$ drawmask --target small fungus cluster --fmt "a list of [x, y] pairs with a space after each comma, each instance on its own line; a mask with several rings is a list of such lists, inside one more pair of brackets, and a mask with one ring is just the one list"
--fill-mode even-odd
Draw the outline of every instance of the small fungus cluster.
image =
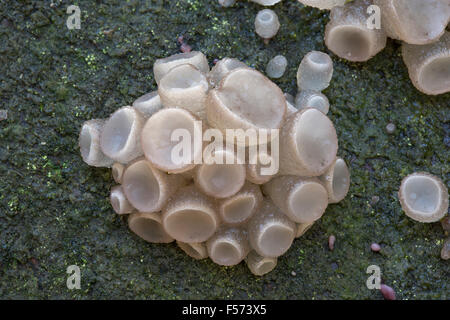
[[[350, 177], [346, 162], [337, 156], [338, 144], [335, 128], [324, 112], [320, 91], [327, 87], [332, 75], [332, 61], [325, 53], [310, 52], [301, 63], [297, 77], [301, 97], [300, 110], [295, 107], [292, 98], [287, 99], [278, 86], [261, 73], [232, 58], [223, 58], [210, 70], [207, 59], [201, 52], [192, 51], [157, 60], [153, 68], [158, 90], [138, 98], [132, 105], [120, 108], [107, 119], [89, 120], [83, 124], [78, 140], [82, 157], [87, 164], [98, 167], [111, 167], [113, 177], [117, 184], [111, 189], [110, 203], [118, 215], [128, 214], [128, 226], [133, 232], [146, 241], [154, 243], [169, 243], [175, 241], [184, 252], [195, 259], [209, 258], [218, 265], [233, 266], [244, 260], [253, 274], [262, 275], [274, 269], [278, 258], [289, 249], [294, 239], [304, 234], [323, 214], [329, 203], [340, 202], [349, 191]], [[235, 160], [240, 157], [234, 147], [240, 142], [233, 140], [234, 144], [218, 145], [211, 149], [204, 142], [186, 152], [190, 159], [204, 158], [202, 162], [176, 162], [173, 157], [178, 141], [174, 141], [173, 136], [180, 128], [194, 136], [209, 128], [224, 133], [229, 129], [262, 129], [279, 132], [265, 144], [271, 148], [260, 148], [258, 153], [252, 155], [250, 140], [244, 140], [245, 161], [220, 164], [209, 160], [219, 157]], [[263, 174], [268, 158], [279, 164], [279, 170], [270, 174]], [[274, 150], [274, 139], [279, 139], [279, 157]]]

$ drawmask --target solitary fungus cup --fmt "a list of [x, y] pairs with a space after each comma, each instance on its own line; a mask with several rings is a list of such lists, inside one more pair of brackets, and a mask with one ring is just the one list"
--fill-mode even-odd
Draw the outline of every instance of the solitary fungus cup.
[[232, 58], [223, 58], [216, 63], [209, 73], [207, 77], [211, 87], [217, 87], [222, 79], [231, 71], [238, 68], [250, 68], [246, 64], [236, 59]]
[[141, 157], [130, 163], [126, 168], [123, 177], [122, 187], [129, 202], [137, 209], [142, 212], [153, 212], [160, 211], [167, 201], [177, 190], [179, 188], [185, 184], [185, 179], [179, 175], [170, 175], [153, 167], [149, 161]]
[[175, 241], [165, 231], [161, 223], [161, 213], [157, 212], [147, 213], [140, 212], [132, 214], [128, 217], [128, 223], [129, 227], [133, 232], [146, 241], [152, 243], [169, 243]]
[[305, 178], [294, 176], [281, 176], [273, 179], [269, 182], [263, 185], [263, 192], [268, 195], [275, 205], [291, 220], [297, 223], [310, 223], [319, 219], [325, 211], [328, 204], [328, 195], [326, 190], [317, 178]]
[[209, 86], [205, 75], [192, 65], [188, 64], [183, 64], [173, 68], [161, 78], [159, 83], [158, 92], [164, 107], [180, 107], [186, 109], [199, 116], [204, 115], [205, 101], [209, 87]]
[[269, 9], [265, 9], [260, 11], [259, 11], [255, 19], [255, 30], [258, 35], [263, 38], [266, 43], [277, 34], [280, 27], [280, 25], [277, 14], [273, 10]]
[[114, 160], [121, 163], [126, 163], [142, 155], [142, 152], [140, 140], [140, 134], [145, 120], [141, 114], [132, 107], [126, 106], [114, 112], [104, 125], [101, 135], [100, 143], [101, 149], [105, 155]]
[[[195, 122], [199, 119], [188, 111], [180, 108], [166, 108], [159, 111], [149, 118], [142, 129], [141, 136], [142, 148], [145, 156], [153, 165], [161, 170], [171, 173], [178, 173], [188, 171], [194, 167], [202, 153], [202, 145], [196, 145], [195, 137], [202, 137], [202, 126]], [[180, 139], [189, 139], [189, 143], [185, 143], [191, 147], [181, 150], [177, 149], [180, 144]]]
[[146, 119], [162, 108], [161, 100], [159, 95], [157, 91], [153, 91], [153, 92], [148, 93], [140, 97], [133, 102], [132, 107], [139, 111]]
[[426, 45], [412, 45], [404, 43], [402, 46], [402, 51], [403, 59], [407, 67], [408, 67], [409, 75], [415, 87], [424, 93], [431, 95], [436, 95], [445, 93], [450, 91], [450, 32], [446, 32], [437, 42]]
[[285, 72], [288, 63], [286, 58], [282, 55], [277, 55], [268, 62], [266, 69], [266, 74], [271, 78], [278, 78], [282, 77]]
[[270, 258], [261, 256], [257, 253], [255, 251], [251, 251], [246, 258], [246, 262], [248, 267], [250, 270], [254, 275], [261, 276], [268, 273], [274, 269], [276, 267], [277, 263], [277, 258]]
[[102, 151], [100, 145], [100, 138], [101, 132], [106, 121], [102, 119], [92, 119], [84, 123], [81, 129], [79, 136], [79, 145], [81, 154], [84, 162], [91, 166], [100, 167], [109, 167], [113, 164], [113, 160], [107, 157]]
[[450, 20], [450, 5], [448, 0], [375, 0], [373, 3], [380, 7], [382, 24], [388, 36], [392, 38], [404, 41], [407, 43], [421, 45], [430, 43], [436, 41], [444, 32], [447, 25]]
[[372, 4], [367, 0], [356, 0], [341, 6], [337, 6], [332, 8], [330, 16], [330, 22], [326, 25], [325, 32], [325, 43], [329, 49], [339, 57], [352, 61], [359, 62], [368, 60], [382, 50], [386, 45], [387, 38], [384, 30], [375, 28], [371, 29], [367, 28], [367, 15], [366, 10]]
[[116, 186], [111, 189], [110, 201], [112, 206], [114, 210], [117, 214], [126, 214], [131, 213], [134, 209], [127, 199], [123, 191], [122, 186], [118, 185], [120, 186]]
[[153, 66], [154, 78], [158, 85], [165, 74], [166, 74], [173, 68], [180, 65], [185, 64], [190, 64], [197, 68], [197, 69], [205, 74], [209, 72], [209, 65], [206, 57], [203, 53], [196, 51], [191, 51], [191, 52], [175, 54], [166, 58], [156, 60]]
[[314, 108], [308, 108], [299, 111], [287, 119], [281, 130], [280, 137], [280, 174], [284, 175], [313, 176], [318, 176], [324, 173], [325, 171], [335, 160], [338, 147], [337, 135], [333, 124], [326, 115]]
[[336, 6], [341, 6], [345, 4], [349, 0], [297, 0], [301, 3], [307, 6], [310, 6], [315, 7], [321, 9], [331, 9]]
[[210, 90], [207, 98], [206, 107], [207, 120], [209, 125], [220, 130], [225, 134], [227, 129], [243, 129], [241, 133], [235, 132], [238, 139], [245, 135], [244, 130], [251, 129], [276, 129], [280, 128], [283, 122], [286, 111], [286, 101], [280, 88], [266, 77], [259, 72], [255, 70], [247, 68], [237, 68], [228, 73], [223, 79], [217, 89]]
[[208, 256], [206, 245], [205, 243], [185, 243], [180, 241], [176, 241], [177, 245], [188, 255], [193, 258], [197, 260], [199, 260], [207, 258]]
[[341, 157], [337, 157], [335, 162], [328, 168], [324, 174], [319, 177], [319, 178], [325, 187], [328, 193], [329, 203], [336, 203], [344, 199], [347, 194], [349, 190], [350, 184], [350, 173], [347, 166], [345, 162]]
[[[238, 192], [241, 189], [245, 182], [246, 175], [244, 163], [239, 165], [236, 154], [229, 149], [223, 148], [225, 149], [217, 149], [211, 154], [204, 155], [203, 163], [197, 166], [194, 178], [195, 183], [199, 190], [208, 195], [217, 198], [226, 198], [231, 196]], [[217, 160], [219, 160], [219, 163], [212, 161], [213, 156]], [[227, 158], [231, 160], [229, 165], [226, 162]]]
[[325, 95], [320, 92], [311, 90], [305, 90], [299, 92], [296, 97], [295, 102], [296, 108], [300, 110], [307, 108], [314, 108], [320, 111], [325, 114], [327, 114], [329, 110], [329, 100]]
[[328, 54], [318, 51], [311, 51], [305, 55], [300, 64], [297, 73], [297, 85], [299, 90], [309, 90], [322, 91], [328, 87], [332, 77], [333, 71], [333, 63], [331, 59]]
[[286, 252], [292, 244], [296, 232], [294, 223], [275, 206], [269, 201], [265, 200], [258, 211], [249, 222], [248, 228], [250, 244], [253, 250], [255, 250], [261, 256], [273, 258], [280, 256]]
[[198, 191], [193, 185], [179, 189], [163, 210], [162, 222], [165, 230], [170, 236], [179, 241], [187, 243], [194, 243], [203, 242], [209, 239], [216, 231], [220, 223], [215, 203], [212, 199]]
[[258, 186], [247, 181], [240, 191], [231, 197], [218, 201], [218, 212], [223, 223], [234, 226], [242, 225], [250, 219], [259, 207], [263, 199], [259, 186]]
[[232, 227], [221, 227], [207, 242], [207, 248], [209, 257], [217, 264], [225, 266], [231, 266], [240, 263], [247, 255], [250, 249], [248, 239], [247, 231], [244, 229]]
[[447, 188], [439, 178], [426, 172], [411, 173], [403, 179], [398, 194], [402, 208], [407, 216], [417, 221], [426, 223], [435, 222], [444, 217], [447, 213], [449, 204]]

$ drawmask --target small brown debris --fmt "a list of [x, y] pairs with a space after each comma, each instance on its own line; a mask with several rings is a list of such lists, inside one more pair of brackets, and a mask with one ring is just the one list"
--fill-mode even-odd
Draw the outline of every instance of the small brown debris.
[[330, 235], [328, 241], [329, 248], [332, 252], [333, 251], [335, 242], [336, 241], [336, 237], [334, 235]]
[[374, 252], [379, 252], [381, 250], [381, 246], [377, 243], [372, 243], [371, 246], [371, 250]]
[[446, 238], [448, 239], [445, 241], [441, 251], [441, 258], [444, 260], [448, 260], [450, 257], [450, 238]]
[[394, 289], [384, 284], [381, 284], [380, 289], [381, 293], [383, 296], [385, 300], [396, 300], [395, 292]]

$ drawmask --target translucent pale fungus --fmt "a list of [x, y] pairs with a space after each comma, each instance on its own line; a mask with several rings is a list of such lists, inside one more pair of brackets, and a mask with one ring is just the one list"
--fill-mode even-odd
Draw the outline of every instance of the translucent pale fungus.
[[382, 24], [390, 38], [399, 39], [407, 43], [421, 45], [437, 41], [444, 32], [447, 25], [450, 20], [450, 2], [447, 0], [376, 0], [373, 2], [381, 8], [381, 18]]
[[299, 110], [307, 108], [314, 108], [320, 111], [325, 114], [327, 114], [329, 110], [329, 100], [325, 95], [320, 92], [311, 90], [307, 90], [301, 91], [297, 94], [295, 101], [295, 105]]
[[250, 249], [249, 247], [247, 231], [244, 229], [232, 227], [221, 227], [207, 242], [207, 248], [209, 257], [217, 264], [225, 266], [231, 266], [240, 263], [247, 255]]
[[333, 63], [331, 59], [328, 54], [318, 51], [311, 51], [305, 55], [300, 64], [298, 68], [297, 75], [297, 82], [298, 90], [311, 90], [320, 91], [325, 89], [328, 87], [332, 77], [333, 71]]
[[206, 57], [203, 53], [196, 51], [191, 51], [191, 52], [175, 54], [166, 58], [156, 60], [153, 66], [153, 70], [155, 79], [158, 85], [164, 75], [170, 71], [173, 68], [179, 65], [186, 64], [190, 64], [194, 66], [199, 70], [205, 74], [209, 72], [209, 67], [208, 62]]
[[290, 219], [297, 223], [310, 223], [315, 221], [323, 215], [328, 204], [328, 196], [327, 191], [317, 178], [305, 178], [294, 176], [281, 176], [273, 179], [269, 182], [263, 185], [263, 192], [268, 195], [275, 205]]
[[185, 243], [180, 241], [176, 241], [177, 245], [188, 255], [193, 258], [197, 260], [199, 260], [207, 258], [208, 256], [206, 245], [205, 243]]
[[350, 184], [350, 173], [347, 166], [345, 162], [342, 158], [337, 157], [335, 162], [331, 165], [323, 175], [319, 177], [326, 189], [328, 193], [329, 203], [336, 203], [344, 199], [347, 194], [349, 190]]
[[167, 204], [163, 211], [162, 221], [165, 231], [176, 240], [187, 243], [193, 243], [204, 242], [214, 234], [218, 227], [220, 222], [216, 211], [216, 205], [212, 199], [198, 191], [195, 187], [191, 185], [180, 189]]
[[115, 111], [106, 122], [101, 133], [100, 145], [102, 150], [105, 155], [114, 160], [121, 163], [126, 163], [142, 155], [142, 152], [140, 140], [140, 133], [144, 123], [144, 119], [142, 115], [132, 107], [127, 106]]
[[273, 10], [267, 9], [259, 11], [255, 19], [255, 30], [258, 35], [265, 40], [268, 40], [274, 37], [278, 32], [280, 25], [277, 14]]
[[280, 0], [249, 0], [251, 1], [264, 6], [271, 6], [276, 4], [282, 1]]
[[345, 4], [349, 0], [297, 0], [301, 3], [307, 6], [315, 7], [321, 9], [331, 9], [336, 6], [341, 6]]
[[102, 151], [100, 145], [100, 137], [106, 120], [98, 119], [94, 119], [85, 122], [82, 127], [79, 136], [79, 145], [81, 154], [84, 162], [85, 162], [89, 165], [99, 167], [110, 167], [114, 161], [107, 157]]
[[265, 200], [258, 211], [249, 222], [248, 229], [250, 242], [252, 249], [256, 251], [261, 256], [274, 258], [284, 254], [290, 247], [294, 239], [296, 231], [295, 223], [290, 220], [275, 206], [269, 201]]
[[[196, 186], [203, 192], [208, 195], [218, 198], [226, 198], [231, 196], [238, 192], [241, 189], [245, 182], [246, 173], [244, 164], [238, 164], [236, 154], [228, 149], [216, 149], [212, 154], [204, 155], [204, 163], [197, 166], [194, 178]], [[212, 163], [212, 156], [216, 159], [220, 159], [220, 163]], [[226, 159], [230, 159], [232, 164], [226, 164]]]
[[204, 113], [206, 96], [209, 88], [207, 79], [205, 75], [192, 65], [188, 64], [183, 64], [173, 68], [161, 78], [158, 88], [158, 92], [164, 107], [180, 107], [190, 111], [195, 114], [201, 117]]
[[[213, 89], [209, 91], [206, 107], [207, 118], [209, 125], [220, 130], [225, 134], [227, 129], [243, 129], [243, 131], [250, 129], [279, 129], [282, 123], [286, 112], [286, 102], [283, 93], [279, 87], [259, 72], [255, 70], [247, 68], [238, 68], [228, 73], [223, 79], [217, 89]], [[235, 134], [238, 136], [244, 135], [245, 132]]]
[[316, 109], [308, 108], [299, 111], [287, 119], [280, 133], [280, 174], [306, 176], [318, 176], [324, 173], [327, 168], [335, 161], [338, 147], [337, 135], [333, 124], [326, 115]]
[[[249, 154], [249, 158], [246, 167], [246, 176], [247, 180], [253, 183], [258, 185], [263, 184], [271, 180], [277, 172], [272, 173], [270, 169], [271, 164], [274, 164], [275, 168], [280, 166], [274, 163], [279, 160], [278, 157], [272, 157], [269, 151], [268, 147], [259, 150], [253, 154]], [[291, 112], [289, 108], [288, 112]], [[296, 111], [291, 111], [296, 113]]]
[[266, 69], [266, 74], [271, 78], [278, 78], [282, 77], [285, 72], [288, 63], [286, 58], [285, 57], [281, 55], [277, 55], [268, 62]]
[[157, 90], [152, 92], [148, 93], [140, 97], [133, 102], [132, 106], [142, 114], [146, 119], [162, 108], [162, 105], [160, 97]]
[[145, 212], [153, 212], [160, 211], [170, 197], [177, 189], [185, 184], [185, 179], [179, 175], [170, 175], [157, 169], [151, 165], [151, 163], [145, 159], [140, 158], [132, 162], [127, 166], [123, 175], [123, 181], [122, 186], [127, 198], [134, 207], [140, 211]]
[[112, 166], [112, 174], [114, 181], [120, 184], [122, 183], [123, 174], [125, 167], [123, 164], [115, 162]]
[[439, 40], [439, 41], [432, 44], [419, 46], [417, 45], [402, 44], [402, 51], [403, 59], [408, 69], [410, 78], [417, 89], [427, 94], [432, 95], [442, 94], [450, 91], [450, 32], [445, 32], [445, 33]]
[[110, 201], [112, 206], [114, 210], [117, 214], [126, 214], [131, 213], [134, 209], [127, 199], [123, 191], [122, 186], [116, 186], [111, 189]]
[[196, 125], [197, 119], [193, 114], [186, 110], [178, 108], [166, 108], [159, 111], [149, 118], [143, 127], [141, 135], [142, 147], [145, 156], [153, 165], [161, 170], [173, 173], [178, 173], [187, 171], [191, 169], [195, 166], [195, 159], [201, 158], [202, 148], [202, 144], [196, 145], [195, 140], [196, 136], [202, 137], [202, 128], [200, 124]]
[[209, 82], [212, 87], [217, 87], [222, 79], [231, 71], [238, 68], [250, 68], [246, 64], [236, 59], [232, 58], [223, 58], [216, 63], [209, 73], [207, 77]]
[[305, 234], [309, 229], [313, 226], [314, 222], [309, 222], [311, 223], [299, 223], [295, 226], [297, 227], [296, 232], [296, 236], [294, 237], [298, 238]]
[[449, 204], [448, 195], [448, 190], [441, 180], [437, 177], [428, 173], [422, 172], [407, 175], [402, 181], [398, 194], [401, 205], [406, 215], [415, 220], [421, 222], [434, 222], [439, 220], [447, 214]]
[[175, 240], [167, 234], [163, 228], [161, 222], [161, 212], [155, 213], [144, 213], [140, 212], [129, 215], [128, 222], [129, 227], [133, 232], [146, 241], [152, 243], [169, 243]]
[[227, 224], [235, 226], [244, 224], [249, 220], [259, 207], [263, 199], [259, 186], [258, 186], [247, 181], [240, 191], [231, 197], [222, 200], [218, 202], [218, 211], [222, 221]]
[[270, 258], [261, 256], [257, 253], [255, 251], [251, 251], [247, 256], [245, 260], [246, 260], [247, 265], [250, 270], [254, 275], [261, 276], [268, 273], [274, 269], [276, 267], [277, 263], [277, 258]]
[[367, 28], [367, 22], [368, 18], [366, 10], [372, 4], [367, 0], [356, 0], [341, 6], [334, 7], [331, 11], [330, 20], [325, 29], [325, 43], [330, 50], [338, 56], [347, 60], [359, 62], [368, 60], [382, 50], [386, 45], [387, 38], [384, 30], [375, 28], [371, 29]]
[[229, 7], [235, 4], [236, 0], [220, 0], [218, 1], [221, 6], [224, 7]]

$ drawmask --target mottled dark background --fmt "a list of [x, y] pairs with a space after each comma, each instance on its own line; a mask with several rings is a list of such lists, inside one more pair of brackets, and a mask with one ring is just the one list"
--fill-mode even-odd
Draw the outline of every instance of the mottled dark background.
[[[283, 256], [279, 258], [277, 269], [263, 277], [254, 277], [243, 263], [231, 268], [220, 267], [209, 260], [194, 261], [173, 244], [163, 245], [149, 244], [129, 232], [125, 220], [114, 213], [108, 201], [109, 191], [114, 182], [108, 169], [90, 167], [82, 162], [77, 144], [79, 130], [84, 120], [106, 117], [119, 107], [130, 104], [140, 95], [156, 89], [151, 68], [155, 60], [179, 52], [177, 37], [182, 35], [194, 49], [204, 52], [211, 63], [216, 58], [235, 57], [260, 70], [277, 54], [284, 54], [290, 63], [283, 79], [274, 81], [285, 91], [296, 94], [296, 70], [303, 56], [310, 50], [321, 50], [329, 53], [322, 40], [329, 12], [304, 7], [294, 0], [286, 0], [272, 8], [279, 14], [282, 29], [267, 47], [254, 32], [254, 18], [261, 6], [241, 0], [233, 8], [221, 8], [216, 0], [140, 1], [53, 1], [12, 1], [0, 0], [0, 109], [8, 109], [8, 119], [0, 122], [0, 298], [151, 299], [209, 298], [340, 299], [381, 299], [381, 293], [366, 288], [366, 268], [371, 264], [380, 265], [385, 283], [393, 287], [400, 299], [449, 299], [449, 262], [439, 259], [444, 233], [439, 223], [422, 224], [407, 218], [401, 210], [397, 197], [397, 190], [402, 178], [413, 171], [426, 170], [441, 177], [448, 186], [450, 179], [450, 119], [449, 94], [433, 97], [422, 94], [413, 87], [401, 58], [399, 42], [389, 40], [386, 49], [367, 63], [350, 63], [331, 55], [335, 64], [334, 80], [325, 92], [331, 103], [330, 117], [336, 125], [340, 146], [339, 154], [348, 162], [352, 175], [352, 185], [348, 197], [338, 205], [330, 205], [322, 219]], [[66, 9], [71, 3], [80, 6], [82, 13], [81, 30], [68, 30]], [[66, 289], [66, 267], [73, 264], [81, 268], [81, 290]], [[330, 233], [337, 237], [334, 252], [328, 249], [327, 240]], [[374, 240], [382, 245], [381, 253], [372, 253], [369, 247]], [[388, 135], [384, 128], [391, 122], [398, 126], [394, 134]], [[371, 200], [374, 196], [380, 197], [376, 204]]]

